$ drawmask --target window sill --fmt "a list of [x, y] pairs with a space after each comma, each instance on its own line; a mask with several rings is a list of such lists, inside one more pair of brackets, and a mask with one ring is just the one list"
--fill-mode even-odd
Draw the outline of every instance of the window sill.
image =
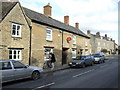
[[48, 42], [54, 42], [51, 40], [45, 40]]
[[18, 37], [13, 36], [11, 37], [15, 40], [18, 39], [22, 39], [22, 37]]

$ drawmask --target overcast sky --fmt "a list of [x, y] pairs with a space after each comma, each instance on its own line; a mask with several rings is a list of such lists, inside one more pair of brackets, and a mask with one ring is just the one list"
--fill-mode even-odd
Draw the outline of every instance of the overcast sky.
[[52, 18], [56, 19], [62, 22], [64, 21], [64, 16], [69, 14], [70, 20], [69, 24], [73, 26], [75, 26], [75, 23], [78, 22], [79, 22], [80, 31], [81, 29], [85, 34], [87, 30], [91, 30], [91, 31], [94, 35], [97, 32], [101, 32], [101, 35], [104, 36], [106, 34], [108, 34], [108, 37], [110, 37], [117, 41], [115, 42], [118, 43], [118, 1], [120, 0], [19, 0], [21, 3], [21, 5], [28, 8], [38, 12], [41, 13], [43, 13], [43, 6], [47, 5], [49, 2], [52, 7]]

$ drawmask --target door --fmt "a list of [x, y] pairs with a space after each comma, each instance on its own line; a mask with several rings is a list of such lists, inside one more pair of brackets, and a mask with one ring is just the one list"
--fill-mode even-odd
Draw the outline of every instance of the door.
[[2, 82], [5, 82], [14, 80], [14, 70], [11, 65], [10, 61], [5, 61], [7, 62], [0, 62], [1, 66], [2, 64], [2, 70], [1, 68], [2, 74]]
[[16, 80], [19, 79], [25, 78], [30, 76], [30, 71], [25, 65], [18, 61], [12, 61], [14, 68], [15, 76], [14, 76]]
[[62, 59], [62, 65], [65, 64], [67, 64], [67, 62], [68, 50], [67, 48], [63, 48], [63, 52]]

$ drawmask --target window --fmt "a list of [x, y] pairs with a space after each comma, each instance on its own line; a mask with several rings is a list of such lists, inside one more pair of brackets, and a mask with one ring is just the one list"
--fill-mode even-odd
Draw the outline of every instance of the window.
[[11, 63], [9, 62], [2, 62], [2, 70], [12, 69]]
[[51, 41], [52, 41], [52, 30], [47, 28], [46, 31], [46, 40]]
[[20, 62], [16, 61], [12, 61], [13, 65], [15, 69], [20, 68], [25, 68], [26, 66]]
[[9, 50], [9, 59], [20, 60], [21, 60], [21, 50], [14, 49], [10, 49], [12, 50]]
[[44, 51], [45, 57], [44, 55], [44, 60], [47, 61], [50, 59], [50, 53], [54, 51], [53, 50], [52, 48], [45, 48], [45, 53]]
[[76, 44], [76, 36], [72, 36], [73, 42], [73, 44]]
[[98, 46], [100, 46], [100, 42], [98, 42]]
[[12, 24], [12, 32], [11, 32], [13, 37], [21, 37], [21, 25], [13, 23]]
[[72, 58], [76, 58], [76, 50], [72, 50]]

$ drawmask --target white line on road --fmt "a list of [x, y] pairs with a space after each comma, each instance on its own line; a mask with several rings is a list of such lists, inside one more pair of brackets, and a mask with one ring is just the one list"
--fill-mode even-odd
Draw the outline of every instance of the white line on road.
[[90, 72], [94, 71], [96, 69], [92, 69], [92, 70], [87, 71], [83, 73], [81, 73], [77, 75], [73, 76], [73, 78], [77, 77]]
[[55, 82], [45, 85], [38, 87], [34, 89], [31, 90], [34, 90], [46, 87], [50, 86], [55, 84]]

